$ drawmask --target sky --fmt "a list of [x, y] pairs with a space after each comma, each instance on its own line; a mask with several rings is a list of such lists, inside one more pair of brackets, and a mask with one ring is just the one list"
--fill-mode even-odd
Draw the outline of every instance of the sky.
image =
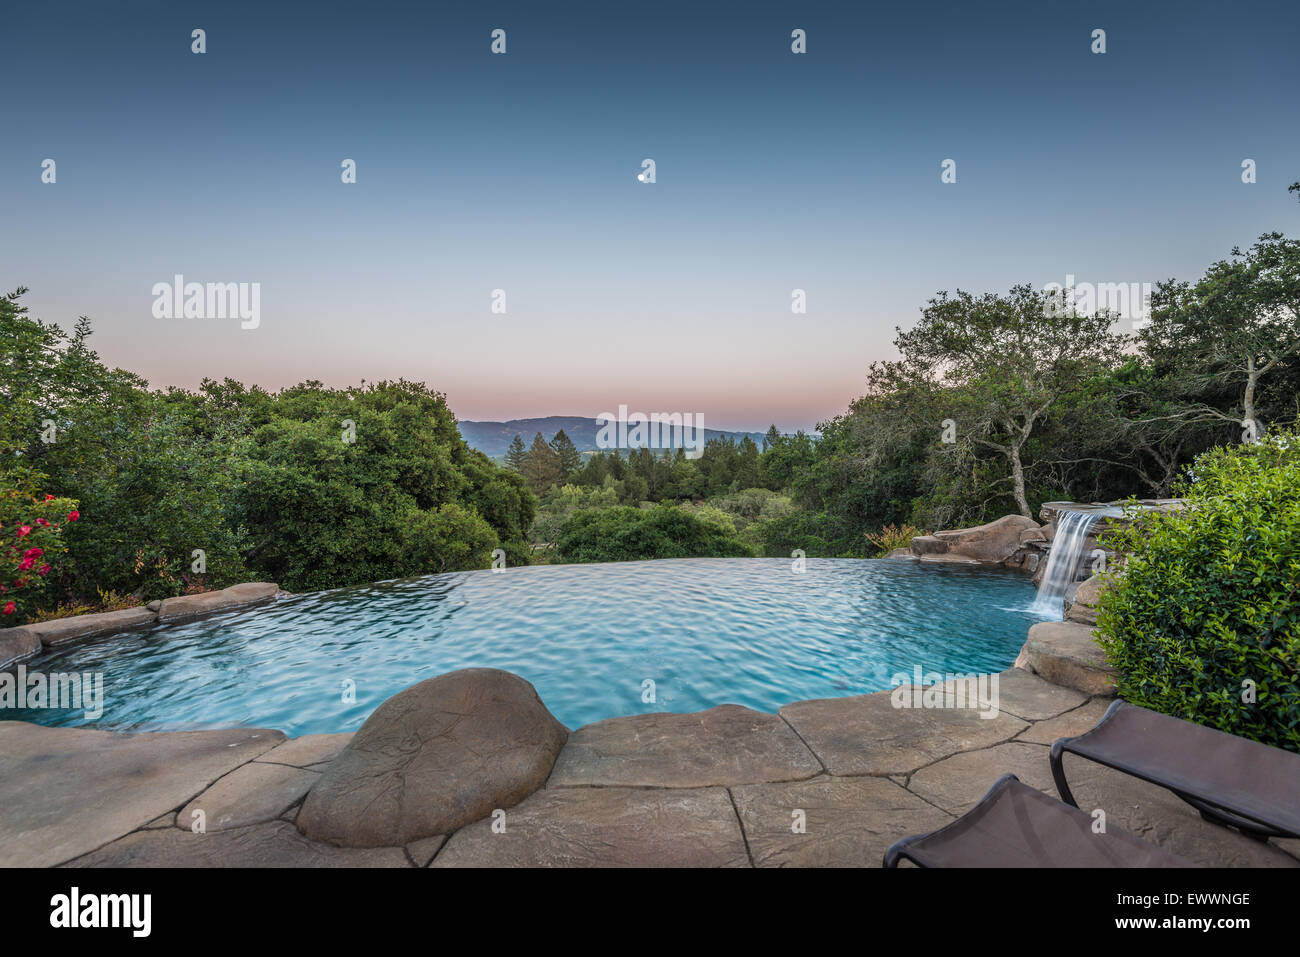
[[[31, 314], [66, 326], [89, 315], [99, 356], [162, 387], [230, 377], [274, 389], [312, 378], [335, 386], [402, 377], [429, 382], [463, 420], [617, 411], [701, 413], [710, 429], [807, 428], [842, 411], [863, 389], [868, 363], [893, 356], [894, 327], [911, 325], [938, 290], [1004, 291], [1016, 283], [1187, 280], [1266, 230], [1300, 231], [1300, 205], [1285, 187], [1300, 178], [1300, 3], [671, 3], [94, 3], [7, 6], [1, 14], [0, 285], [28, 285]], [[157, 315], [155, 284], [259, 283], [257, 328], [230, 318]], [[793, 29], [806, 31], [806, 54], [791, 52]], [[492, 30], [505, 30], [506, 53], [492, 54]], [[193, 29], [205, 30], [206, 53], [192, 53]], [[1094, 29], [1105, 29], [1106, 53], [1092, 53]], [[638, 180], [645, 158], [655, 161], [655, 182]], [[806, 314], [791, 311], [794, 289], [805, 291]], [[343, 160], [355, 160], [356, 182], [342, 183]], [[1255, 183], [1242, 183], [1243, 160], [1255, 160]], [[55, 160], [55, 183], [42, 182], [44, 159]], [[955, 161], [956, 182], [942, 182], [943, 161]], [[494, 290], [504, 290], [505, 314], [493, 313]]]

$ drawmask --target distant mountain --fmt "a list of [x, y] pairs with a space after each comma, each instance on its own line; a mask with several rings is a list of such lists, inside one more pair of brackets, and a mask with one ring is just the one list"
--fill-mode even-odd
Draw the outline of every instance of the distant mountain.
[[[558, 431], [563, 430], [579, 450], [585, 452], [597, 450], [597, 436], [603, 425], [594, 419], [568, 416], [549, 416], [545, 417], [513, 420], [503, 422], [473, 421], [459, 421], [459, 429], [467, 444], [496, 459], [503, 457], [515, 435], [519, 434], [526, 445], [530, 445], [535, 435], [540, 431], [546, 441], [550, 441]], [[762, 447], [764, 432], [738, 432], [710, 429], [705, 427], [705, 439], [728, 438], [738, 441], [747, 436]]]

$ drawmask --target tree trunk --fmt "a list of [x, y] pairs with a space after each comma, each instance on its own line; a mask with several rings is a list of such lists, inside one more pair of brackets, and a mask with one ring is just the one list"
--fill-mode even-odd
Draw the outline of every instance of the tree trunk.
[[1243, 426], [1246, 431], [1244, 438], [1248, 441], [1255, 441], [1258, 436], [1258, 428], [1255, 418], [1255, 397], [1259, 373], [1256, 366], [1255, 358], [1252, 354], [1248, 362], [1248, 376], [1243, 401], [1244, 415]]
[[1025, 487], [1024, 472], [1019, 450], [1019, 444], [1011, 446], [1009, 455], [1012, 467], [1013, 487], [1015, 500], [1021, 515], [1027, 518], [1033, 518], [1025, 493]]

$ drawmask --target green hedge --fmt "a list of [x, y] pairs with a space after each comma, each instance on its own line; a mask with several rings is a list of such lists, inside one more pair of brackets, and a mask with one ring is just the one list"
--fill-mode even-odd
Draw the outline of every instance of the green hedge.
[[1133, 703], [1292, 751], [1300, 751], [1300, 435], [1293, 432], [1275, 435], [1260, 444], [1216, 448], [1198, 458], [1180, 490], [1192, 507], [1173, 514], [1151, 514], [1107, 539], [1107, 544], [1132, 556], [1101, 596], [1098, 620], [1099, 641], [1118, 670], [1118, 694]]
[[562, 527], [557, 544], [561, 559], [566, 562], [599, 562], [692, 557], [753, 557], [753, 550], [735, 536], [734, 528], [727, 528], [678, 508], [658, 506], [651, 508], [615, 507], [582, 512], [569, 519]]

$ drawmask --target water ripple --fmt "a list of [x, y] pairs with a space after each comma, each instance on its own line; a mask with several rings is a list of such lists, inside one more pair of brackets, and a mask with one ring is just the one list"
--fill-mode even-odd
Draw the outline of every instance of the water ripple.
[[[117, 729], [226, 727], [241, 724], [277, 728], [292, 735], [353, 730], [385, 699], [416, 682], [455, 669], [474, 666], [501, 667], [531, 680], [552, 712], [570, 728], [604, 718], [648, 711], [685, 712], [731, 702], [770, 712], [794, 700], [855, 694], [887, 688], [898, 671], [995, 672], [1009, 667], [1036, 617], [1029, 609], [1035, 593], [1027, 578], [1015, 572], [862, 560], [809, 560], [805, 574], [794, 574], [785, 559], [688, 559], [596, 565], [538, 566], [422, 577], [299, 596], [218, 618], [114, 636], [28, 661], [28, 671], [103, 672], [106, 706], [98, 721], [68, 710], [7, 711], [5, 716], [55, 725], [91, 723]], [[655, 681], [655, 702], [642, 702], [644, 680]], [[345, 681], [355, 685], [355, 702], [344, 700]]]

